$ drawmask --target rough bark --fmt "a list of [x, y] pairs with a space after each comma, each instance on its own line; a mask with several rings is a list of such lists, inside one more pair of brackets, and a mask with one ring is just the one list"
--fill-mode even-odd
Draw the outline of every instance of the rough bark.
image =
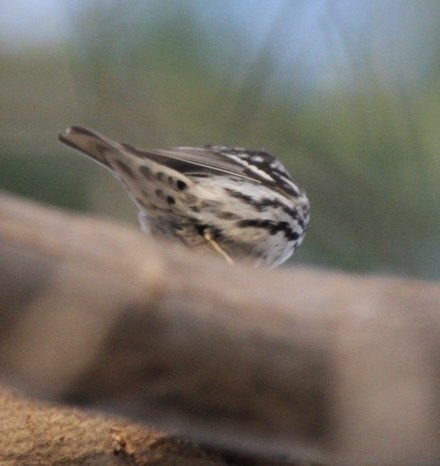
[[218, 450], [198, 445], [181, 437], [172, 435], [122, 417], [105, 415], [96, 412], [76, 409], [60, 405], [28, 399], [3, 385], [0, 389], [0, 465], [20, 466], [40, 465], [61, 466], [95, 465], [108, 466], [315, 466], [308, 462], [288, 462], [232, 452]]
[[0, 200], [0, 373], [3, 380], [35, 396], [119, 413], [209, 444], [263, 455], [285, 455], [293, 459], [314, 459], [328, 463], [373, 464], [436, 464], [440, 459], [440, 285], [386, 277], [363, 277], [299, 268], [278, 271], [252, 270], [241, 264], [231, 268], [216, 257], [198, 256], [176, 246], [158, 243], [122, 226], [68, 214], [4, 196]]

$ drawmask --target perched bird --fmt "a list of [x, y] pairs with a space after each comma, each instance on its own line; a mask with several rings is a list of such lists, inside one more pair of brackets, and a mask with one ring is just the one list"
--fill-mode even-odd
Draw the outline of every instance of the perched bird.
[[61, 142], [83, 153], [108, 169], [125, 187], [139, 209], [139, 219], [143, 230], [156, 236], [180, 241], [192, 249], [211, 248], [230, 263], [236, 260], [250, 260], [256, 265], [277, 266], [287, 260], [302, 241], [309, 222], [309, 203], [307, 197], [297, 186], [283, 165], [278, 159], [266, 152], [212, 145], [201, 147], [177, 147], [165, 149], [139, 150], [127, 144], [116, 142], [90, 129], [73, 126], [58, 135]]

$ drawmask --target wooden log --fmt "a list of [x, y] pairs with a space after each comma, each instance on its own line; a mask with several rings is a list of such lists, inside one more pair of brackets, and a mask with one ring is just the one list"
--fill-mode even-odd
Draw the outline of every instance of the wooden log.
[[35, 396], [120, 413], [213, 445], [265, 455], [283, 455], [291, 459], [310, 459], [333, 464], [437, 464], [440, 460], [440, 285], [396, 278], [356, 276], [297, 267], [277, 271], [255, 270], [242, 265], [231, 267], [216, 257], [197, 255], [174, 245], [160, 243], [120, 225], [65, 213], [3, 195], [0, 199], [0, 371], [2, 379]]

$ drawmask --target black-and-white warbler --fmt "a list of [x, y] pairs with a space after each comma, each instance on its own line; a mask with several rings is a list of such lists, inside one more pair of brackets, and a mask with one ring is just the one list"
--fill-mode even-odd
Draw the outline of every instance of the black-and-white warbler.
[[89, 156], [108, 169], [126, 188], [139, 209], [139, 219], [143, 230], [157, 236], [181, 241], [191, 248], [209, 248], [216, 251], [228, 261], [250, 259], [257, 265], [277, 266], [289, 258], [303, 239], [309, 220], [309, 203], [307, 197], [297, 186], [283, 165], [278, 159], [264, 151], [249, 151], [242, 148], [230, 148], [222, 146], [178, 147], [167, 149], [139, 150], [127, 144], [118, 143], [89, 129], [74, 126], [58, 135], [61, 142]]

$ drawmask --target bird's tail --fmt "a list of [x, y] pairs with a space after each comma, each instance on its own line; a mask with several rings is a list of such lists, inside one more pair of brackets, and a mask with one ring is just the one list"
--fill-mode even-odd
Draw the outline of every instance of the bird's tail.
[[73, 126], [59, 134], [59, 141], [64, 144], [85, 154], [93, 159], [100, 164], [113, 171], [107, 156], [124, 151], [123, 147], [114, 141], [92, 130], [78, 126]]

